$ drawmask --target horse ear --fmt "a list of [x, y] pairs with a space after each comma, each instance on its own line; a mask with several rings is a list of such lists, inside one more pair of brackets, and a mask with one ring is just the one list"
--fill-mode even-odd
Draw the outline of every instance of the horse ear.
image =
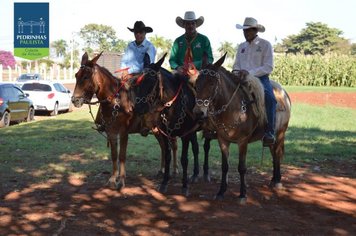
[[221, 67], [222, 63], [223, 64], [227, 54], [227, 51], [219, 60], [214, 63], [214, 67], [218, 68]]
[[203, 52], [202, 61], [202, 68], [206, 68], [206, 67], [208, 64], [208, 53], [207, 55], [206, 51]]
[[99, 59], [103, 52], [103, 50], [101, 53], [94, 57], [91, 61], [93, 64], [96, 64], [97, 60]]
[[150, 57], [148, 53], [145, 53], [143, 60], [143, 64], [144, 66], [142, 67], [147, 68], [151, 63]]
[[86, 65], [86, 64], [88, 61], [88, 55], [86, 51], [82, 56], [81, 66], [82, 65]]
[[155, 63], [155, 68], [158, 70], [161, 66], [162, 65], [167, 54], [168, 53], [165, 53], [158, 62]]

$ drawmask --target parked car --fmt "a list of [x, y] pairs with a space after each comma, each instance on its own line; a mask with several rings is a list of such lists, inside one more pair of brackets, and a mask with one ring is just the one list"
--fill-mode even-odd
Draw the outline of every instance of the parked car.
[[34, 120], [34, 107], [33, 103], [23, 91], [15, 85], [10, 83], [0, 83], [0, 128], [9, 126], [10, 122], [14, 122], [29, 121]]
[[71, 93], [69, 89], [67, 89], [62, 83], [56, 82], [41, 80], [43, 81], [38, 81], [24, 82], [21, 88], [25, 93], [29, 94], [29, 98], [34, 102], [35, 111], [47, 111], [50, 115], [55, 116], [57, 115], [59, 111], [72, 111]]
[[43, 80], [42, 76], [40, 75], [42, 74], [34, 73], [24, 73], [26, 74], [21, 74], [14, 83], [16, 83], [14, 84], [21, 88], [24, 82], [30, 81], [34, 81]]

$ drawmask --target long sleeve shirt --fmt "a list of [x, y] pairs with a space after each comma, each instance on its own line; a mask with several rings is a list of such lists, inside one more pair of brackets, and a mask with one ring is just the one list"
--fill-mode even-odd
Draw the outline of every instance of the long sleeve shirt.
[[258, 77], [265, 75], [269, 75], [273, 70], [274, 63], [273, 62], [273, 52], [272, 45], [268, 41], [261, 38], [257, 36], [251, 43], [247, 42], [247, 41], [239, 45], [236, 55], [234, 64], [233, 66], [233, 70], [244, 70], [248, 71], [252, 75]]
[[[202, 61], [203, 53], [206, 52], [208, 57], [208, 63], [212, 63], [214, 59], [213, 58], [212, 50], [210, 42], [207, 36], [198, 33], [197, 35], [190, 44], [193, 59], [193, 63], [196, 69], [200, 70], [202, 65]], [[175, 40], [172, 47], [169, 61], [171, 69], [177, 69], [177, 67], [184, 65], [184, 60], [187, 48], [189, 46], [184, 34]]]
[[139, 45], [137, 45], [135, 41], [130, 42], [125, 50], [125, 52], [121, 60], [121, 67], [119, 68], [129, 68], [128, 72], [129, 74], [134, 73], [139, 73], [143, 71], [144, 63], [144, 56], [146, 52], [149, 55], [150, 59], [150, 63], [151, 63], [155, 62], [156, 50], [153, 44], [146, 39], [144, 39], [144, 41]]

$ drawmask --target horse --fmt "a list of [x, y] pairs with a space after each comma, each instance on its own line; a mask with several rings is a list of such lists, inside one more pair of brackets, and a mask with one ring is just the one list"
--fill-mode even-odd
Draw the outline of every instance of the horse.
[[[119, 79], [111, 74], [107, 69], [97, 64], [97, 61], [101, 55], [101, 53], [96, 56], [90, 61], [86, 52], [82, 56], [80, 69], [75, 73], [76, 83], [72, 98], [72, 102], [75, 107], [80, 107], [84, 104], [90, 104], [95, 93], [100, 105], [95, 122], [103, 127], [107, 135], [108, 142], [111, 150], [112, 172], [107, 184], [111, 187], [116, 189], [125, 187], [126, 170], [125, 165], [128, 140], [128, 135], [134, 133], [140, 133], [144, 123], [139, 115], [133, 111], [135, 105], [129, 88], [131, 87], [130, 81], [126, 81]], [[162, 146], [162, 139], [160, 134], [155, 135], [161, 147], [161, 158], [165, 156]], [[177, 145], [173, 146], [173, 156], [176, 156]], [[117, 161], [118, 157], [120, 165], [119, 170]], [[118, 147], [118, 138], [121, 144]], [[178, 167], [174, 166], [175, 170]]]
[[[180, 137], [182, 142], [181, 163], [183, 171], [182, 184], [182, 193], [188, 196], [188, 178], [187, 174], [189, 142], [196, 133], [199, 125], [196, 121], [192, 111], [195, 104], [195, 96], [193, 90], [189, 87], [187, 82], [188, 78], [178, 73], [173, 73], [161, 67], [163, 56], [159, 62], [151, 64], [145, 69], [142, 77], [138, 79], [140, 84], [139, 88], [135, 93], [139, 101], [141, 97], [150, 97], [148, 104], [142, 104], [136, 103], [135, 109], [144, 113], [146, 126], [155, 129], [164, 136], [165, 160], [165, 169], [163, 179], [159, 189], [160, 192], [164, 193], [167, 191], [169, 179], [169, 164], [171, 159], [170, 152], [170, 144], [176, 137]], [[195, 164], [198, 162], [198, 151], [193, 149], [194, 160]], [[197, 168], [193, 168], [195, 173]]]
[[[206, 60], [203, 60], [203, 65], [196, 82], [196, 104], [194, 108], [194, 114], [202, 120], [204, 129], [212, 130], [216, 131], [219, 145], [222, 155], [222, 172], [220, 188], [216, 196], [218, 200], [223, 199], [227, 188], [227, 175], [229, 167], [228, 160], [230, 143], [237, 143], [239, 150], [239, 159], [238, 170], [240, 177], [240, 192], [239, 199], [240, 203], [246, 202], [246, 191], [245, 174], [247, 170], [246, 163], [246, 156], [248, 144], [262, 139], [266, 122], [263, 87], [258, 78], [249, 75], [245, 82], [239, 81], [237, 77], [222, 66], [226, 56], [226, 54], [213, 64], [207, 64]], [[276, 82], [271, 80], [272, 87], [277, 101], [276, 122], [275, 128], [276, 132], [276, 142], [269, 146], [273, 159], [273, 176], [271, 180], [271, 185], [277, 188], [282, 188], [281, 179], [280, 164], [284, 154], [284, 140], [291, 114], [291, 101], [286, 91]]]

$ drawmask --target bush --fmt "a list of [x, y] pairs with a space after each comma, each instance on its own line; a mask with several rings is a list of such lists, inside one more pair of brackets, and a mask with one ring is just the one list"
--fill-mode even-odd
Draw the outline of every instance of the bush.
[[16, 61], [14, 57], [11, 52], [7, 51], [5, 51], [1, 50], [0, 53], [0, 64], [4, 65], [3, 66], [3, 68], [7, 68], [9, 66], [12, 68], [14, 68], [16, 63]]
[[271, 78], [279, 82], [284, 85], [303, 86], [332, 86], [355, 87], [356, 83], [356, 57], [341, 55], [333, 55], [319, 56], [315, 55], [311, 56], [297, 55], [275, 55], [275, 67], [273, 72]]

